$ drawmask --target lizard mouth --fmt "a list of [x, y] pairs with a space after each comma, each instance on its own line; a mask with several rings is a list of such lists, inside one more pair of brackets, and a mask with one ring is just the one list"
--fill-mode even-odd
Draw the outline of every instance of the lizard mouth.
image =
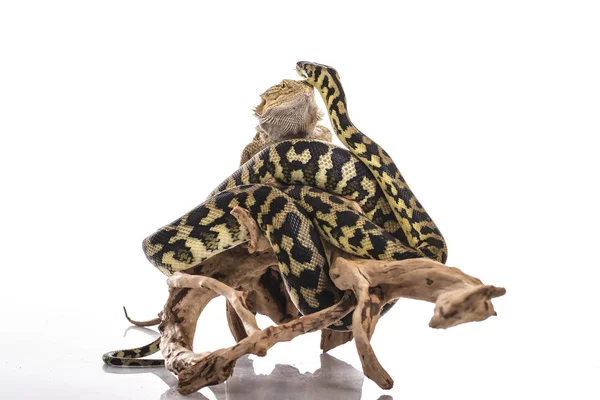
[[261, 101], [259, 105], [254, 108], [254, 110], [255, 114], [259, 116], [263, 114], [264, 108], [266, 104], [266, 100], [265, 98], [261, 96]]

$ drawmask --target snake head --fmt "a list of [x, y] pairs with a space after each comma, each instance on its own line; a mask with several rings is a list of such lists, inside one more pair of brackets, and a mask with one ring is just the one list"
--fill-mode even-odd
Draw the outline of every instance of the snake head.
[[339, 80], [339, 77], [336, 70], [329, 66], [312, 62], [304, 61], [299, 61], [296, 65], [296, 70], [300, 76], [307, 80], [307, 82], [316, 87], [320, 86], [318, 82], [320, 76], [330, 75], [332, 77], [337, 77]]

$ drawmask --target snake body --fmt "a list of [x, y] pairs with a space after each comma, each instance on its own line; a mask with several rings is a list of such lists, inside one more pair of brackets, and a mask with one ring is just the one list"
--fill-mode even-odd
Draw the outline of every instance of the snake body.
[[299, 310], [310, 313], [320, 310], [322, 304], [332, 305], [340, 299], [339, 292], [328, 277], [326, 256], [316, 228], [304, 210], [298, 206], [295, 200], [277, 188], [269, 185], [256, 184], [252, 185], [242, 185], [221, 191], [179, 219], [159, 230], [146, 241], [145, 248], [151, 262], [162, 270], [170, 273], [188, 268], [230, 248], [250, 240], [249, 232], [230, 212], [238, 206], [248, 210], [257, 223], [262, 233], [272, 245], [289, 292]]
[[222, 182], [209, 196], [212, 196], [223, 190], [244, 184], [269, 182], [272, 178], [285, 185], [308, 185], [346, 198], [358, 202], [367, 217], [403, 242], [409, 244], [391, 207], [377, 181], [369, 169], [348, 150], [329, 143], [312, 140], [298, 139], [279, 142], [260, 152]]
[[[190, 268], [208, 258], [250, 239], [248, 232], [229, 212], [236, 206], [247, 208], [273, 247], [291, 299], [304, 315], [332, 306], [341, 296], [329, 278], [327, 261], [320, 240], [320, 236], [342, 250], [359, 256], [383, 260], [426, 257], [442, 262], [447, 258], [446, 244], [439, 230], [412, 192], [387, 152], [355, 127], [349, 119], [345, 96], [338, 74], [333, 68], [313, 63], [299, 62], [296, 69], [322, 96], [335, 133], [348, 150], [317, 141], [295, 140], [278, 143], [257, 154], [215, 189], [207, 201], [144, 240], [143, 247], [149, 261], [167, 275]], [[356, 201], [365, 212], [365, 217], [348, 206], [336, 196]], [[265, 184], [274, 178], [283, 185], [293, 185], [283, 191]], [[350, 329], [350, 320], [344, 320], [332, 329]]]
[[427, 257], [445, 263], [447, 256], [447, 249], [445, 241], [440, 231], [421, 204], [414, 195], [395, 164], [387, 152], [375, 142], [359, 130], [350, 120], [345, 94], [337, 71], [331, 67], [310, 62], [302, 61], [297, 63], [296, 69], [300, 75], [316, 88], [324, 100], [331, 123], [338, 138], [356, 157], [366, 165], [378, 182], [391, 206], [408, 240], [410, 246], [422, 252]]
[[[309, 208], [296, 207], [295, 201], [280, 190], [267, 186], [239, 186], [246, 184], [264, 183], [274, 179], [285, 185], [305, 185], [356, 201], [373, 223], [369, 235], [364, 230], [365, 225], [348, 225], [344, 228], [353, 241], [340, 241], [325, 233], [333, 231], [320, 228], [325, 239], [345, 251], [358, 255], [384, 259], [389, 243], [394, 243], [399, 250], [387, 259], [400, 259], [410, 257], [427, 257], [444, 262], [447, 252], [444, 239], [432, 220], [411, 191], [395, 164], [384, 150], [354, 126], [348, 116], [344, 93], [336, 71], [332, 68], [312, 63], [300, 62], [296, 67], [323, 96], [336, 135], [349, 150], [326, 143], [307, 140], [284, 141], [268, 148], [256, 155], [217, 187], [206, 202], [177, 220], [159, 230], [144, 241], [144, 250], [149, 260], [166, 275], [188, 269], [208, 258], [249, 239], [248, 233], [229, 212], [236, 206], [248, 208], [275, 250], [283, 276], [295, 304], [303, 314], [311, 313], [329, 306], [339, 297], [333, 285], [328, 281], [326, 261], [311, 222], [320, 227], [324, 216], [322, 212], [305, 215]], [[339, 209], [329, 212], [329, 227], [339, 228], [343, 222]], [[307, 231], [305, 238], [297, 231], [300, 226]], [[350, 215], [357, 212], [349, 210], [345, 214]], [[295, 224], [286, 223], [291, 217]], [[386, 235], [386, 230], [396, 236]]]
[[140, 359], [141, 357], [145, 357], [153, 354], [159, 351], [160, 337], [147, 345], [136, 348], [111, 351], [104, 354], [102, 358], [105, 363], [109, 365], [116, 366], [139, 367], [157, 367], [164, 366], [164, 360], [160, 359]]
[[239, 226], [235, 218], [229, 215], [225, 216], [221, 203], [216, 204], [212, 201], [219, 193], [242, 185], [266, 183], [274, 178], [283, 185], [306, 185], [356, 201], [362, 208], [367, 218], [397, 237], [400, 241], [406, 243], [404, 234], [381, 190], [369, 170], [346, 150], [324, 142], [305, 140], [293, 140], [281, 142], [262, 151], [241, 167], [214, 190], [203, 205], [166, 226], [144, 240], [143, 247], [150, 262], [167, 275], [191, 268], [199, 262], [233, 246], [233, 241], [228, 235], [237, 239]]

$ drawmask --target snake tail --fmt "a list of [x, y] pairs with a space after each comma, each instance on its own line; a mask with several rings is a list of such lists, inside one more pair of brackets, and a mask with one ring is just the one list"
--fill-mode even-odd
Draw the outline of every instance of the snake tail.
[[102, 358], [105, 364], [113, 366], [126, 367], [153, 367], [164, 366], [164, 360], [160, 359], [143, 359], [140, 357], [145, 357], [154, 354], [160, 350], [160, 342], [161, 338], [158, 338], [147, 345], [136, 348], [120, 350], [110, 351], [104, 354]]

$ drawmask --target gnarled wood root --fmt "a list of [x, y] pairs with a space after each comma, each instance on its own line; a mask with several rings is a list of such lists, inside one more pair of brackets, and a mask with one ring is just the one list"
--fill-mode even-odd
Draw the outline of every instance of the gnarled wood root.
[[505, 294], [505, 289], [482, 284], [480, 280], [464, 273], [460, 270], [429, 259], [414, 259], [398, 261], [384, 261], [360, 259], [349, 255], [328, 245], [330, 268], [330, 276], [337, 287], [342, 290], [352, 290], [357, 296], [357, 306], [353, 315], [353, 333], [365, 375], [384, 389], [393, 387], [393, 380], [378, 361], [370, 344], [370, 340], [384, 304], [401, 297], [423, 300], [435, 303], [434, 315], [429, 325], [434, 328], [447, 328], [471, 321], [482, 321], [496, 314], [490, 300]]
[[349, 292], [338, 303], [331, 307], [278, 326], [271, 326], [261, 331], [256, 331], [235, 345], [227, 349], [223, 349], [213, 352], [179, 374], [178, 391], [182, 394], [188, 394], [198, 390], [204, 386], [217, 384], [223, 382], [231, 376], [236, 362], [240, 357], [246, 354], [254, 354], [260, 356], [265, 356], [269, 348], [280, 342], [289, 341], [300, 335], [323, 329], [342, 318], [351, 311], [355, 303], [355, 297]]
[[150, 320], [142, 321], [134, 320], [129, 317], [126, 307], [123, 306], [123, 310], [126, 318], [131, 324], [140, 327], [153, 326], [157, 325], [161, 322], [161, 318], [162, 312], [158, 314], [158, 317]]
[[[402, 297], [422, 300], [435, 303], [434, 314], [429, 325], [434, 328], [446, 328], [467, 322], [484, 320], [496, 314], [490, 300], [505, 293], [505, 289], [487, 285], [459, 270], [428, 259], [416, 259], [397, 261], [360, 260], [326, 244], [330, 268], [330, 275], [337, 288], [347, 292], [339, 303], [320, 312], [298, 318], [298, 314], [286, 293], [280, 274], [273, 269], [277, 263], [270, 247], [265, 246], [264, 238], [257, 233], [256, 224], [244, 209], [235, 210], [234, 214], [248, 229], [252, 239], [247, 248], [238, 247], [216, 256], [185, 274], [176, 274], [168, 280], [170, 293], [159, 328], [162, 332], [161, 349], [168, 369], [179, 376], [178, 392], [187, 395], [205, 386], [223, 382], [231, 376], [237, 359], [245, 354], [266, 355], [267, 350], [277, 343], [290, 340], [299, 335], [325, 328], [343, 317], [354, 308], [352, 319], [353, 332], [322, 331], [321, 349], [327, 351], [354, 338], [365, 375], [385, 389], [392, 388], [393, 380], [378, 361], [370, 341], [384, 304]], [[224, 295], [228, 301], [228, 321], [237, 345], [210, 353], [194, 353], [192, 348], [197, 319], [204, 306], [217, 295]], [[267, 315], [279, 325], [260, 330], [253, 315], [257, 312]]]
[[[241, 326], [234, 327], [230, 324], [232, 331], [246, 336], [245, 325], [255, 323], [253, 312], [258, 312], [267, 316], [277, 323], [287, 322], [298, 317], [298, 312], [287, 295], [285, 287], [279, 273], [269, 267], [277, 262], [272, 252], [249, 254], [246, 248], [237, 247], [214, 257], [194, 269], [187, 271], [191, 277], [204, 279], [201, 287], [196, 283], [193, 289], [185, 287], [177, 287], [176, 278], [169, 289], [169, 297], [164, 308], [159, 329], [162, 333], [161, 348], [166, 368], [177, 374], [199, 360], [204, 354], [193, 353], [193, 342], [199, 316], [208, 303], [219, 295], [210, 288], [217, 288], [222, 293], [226, 293], [237, 302], [237, 309], [244, 307], [252, 317], [247, 319], [245, 324], [240, 320]], [[202, 286], [208, 282], [209, 288]], [[237, 341], [244, 337], [236, 337]], [[216, 283], [216, 287], [210, 285]]]

